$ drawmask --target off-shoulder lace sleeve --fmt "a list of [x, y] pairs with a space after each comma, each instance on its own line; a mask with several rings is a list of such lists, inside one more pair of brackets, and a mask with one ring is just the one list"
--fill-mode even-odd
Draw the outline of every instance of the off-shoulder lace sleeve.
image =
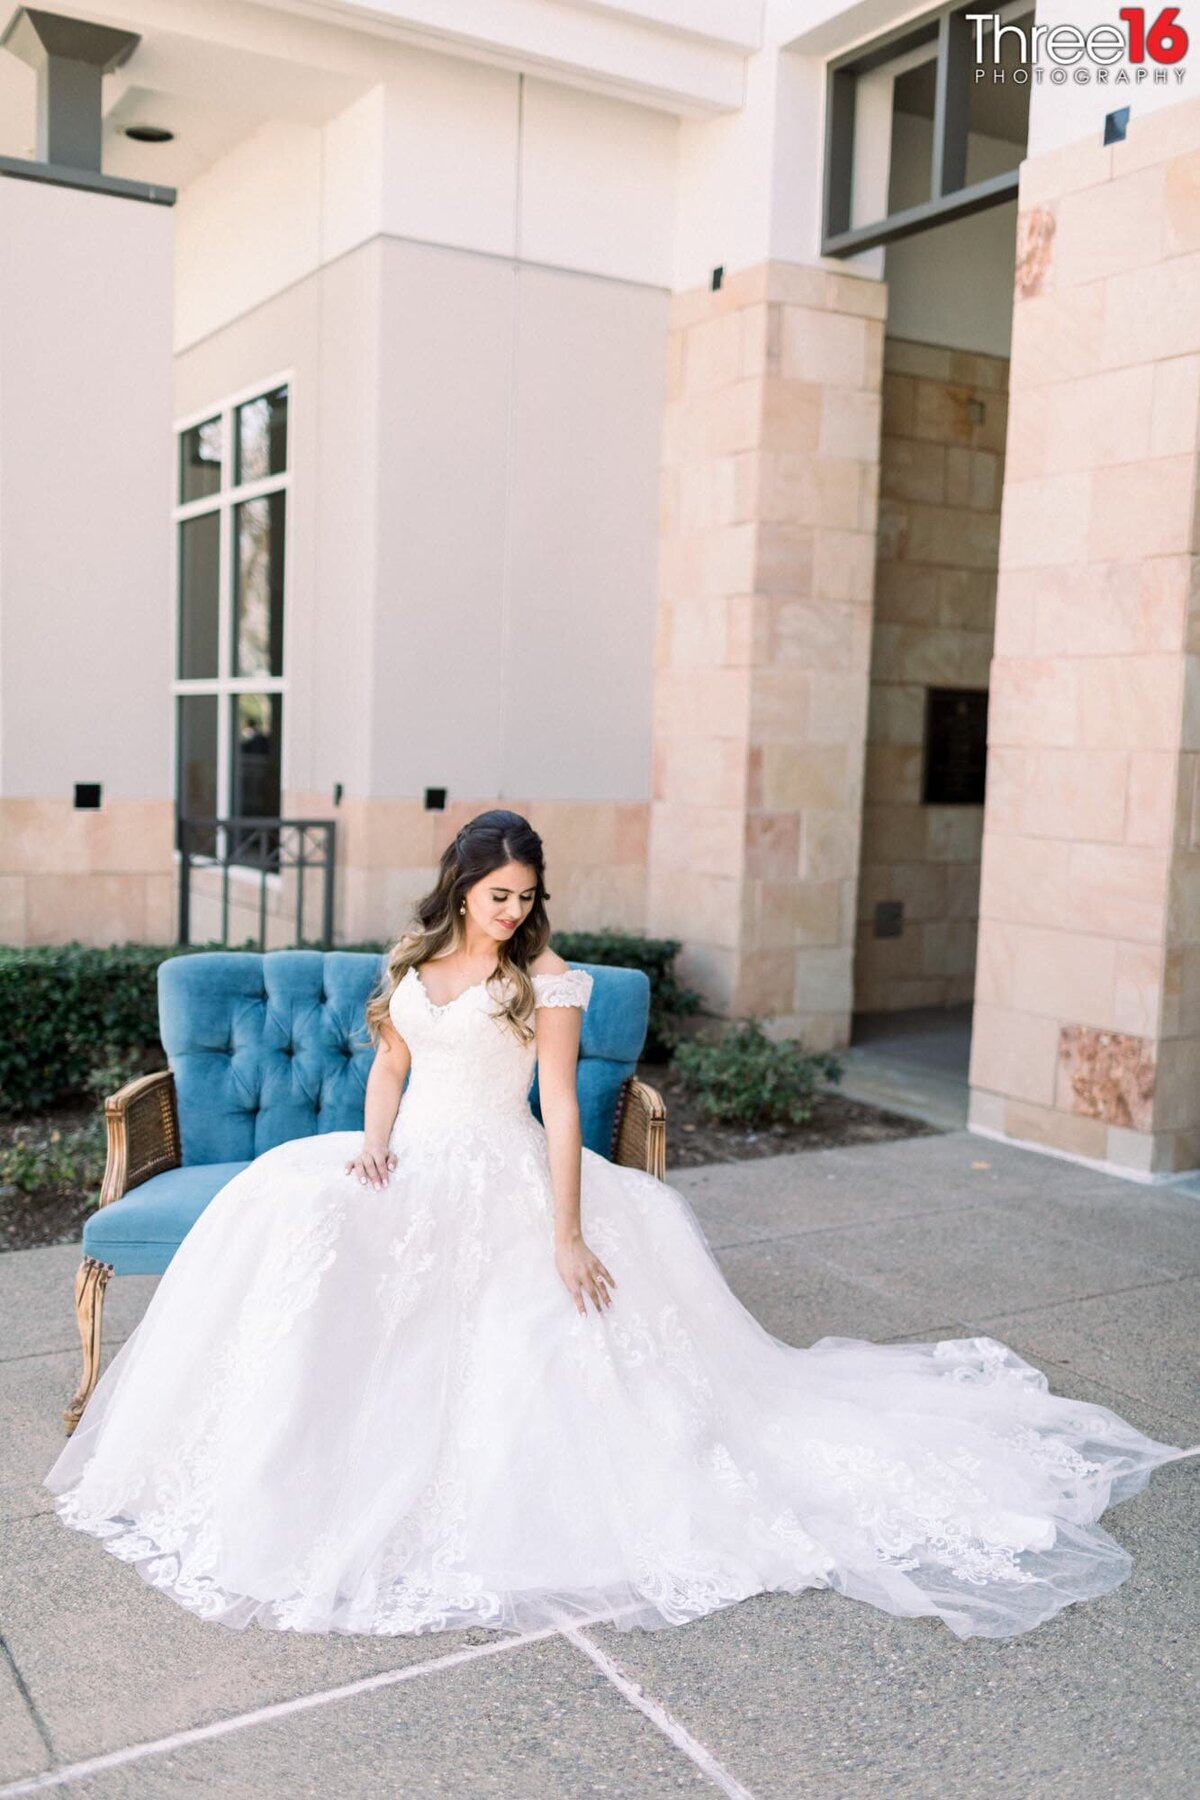
[[587, 971], [569, 967], [566, 971], [551, 971], [532, 974], [536, 1006], [578, 1006], [587, 1009], [593, 984], [593, 978]]

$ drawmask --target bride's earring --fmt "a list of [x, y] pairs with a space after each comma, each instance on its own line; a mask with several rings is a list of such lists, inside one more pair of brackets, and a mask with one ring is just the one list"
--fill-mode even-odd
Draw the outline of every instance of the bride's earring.
[[460, 913], [466, 914], [466, 907], [465, 900], [460, 902]]

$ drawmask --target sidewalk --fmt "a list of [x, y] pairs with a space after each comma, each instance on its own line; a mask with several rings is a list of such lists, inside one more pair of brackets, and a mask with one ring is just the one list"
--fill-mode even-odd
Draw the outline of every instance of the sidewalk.
[[[901, 1621], [830, 1592], [762, 1596], [671, 1631], [620, 1634], [608, 1625], [523, 1640], [481, 1630], [394, 1640], [230, 1631], [187, 1614], [88, 1538], [62, 1527], [39, 1480], [63, 1442], [60, 1413], [78, 1374], [70, 1287], [79, 1252], [71, 1245], [0, 1256], [0, 1442], [0, 1796], [44, 1790], [94, 1800], [341, 1795], [351, 1799], [502, 1796], [507, 1800], [648, 1800], [688, 1793], [798, 1800], [1173, 1800], [1191, 1790], [1198, 1758], [1195, 1675], [1200, 1621], [1200, 1457], [1158, 1469], [1145, 1493], [1106, 1514], [1105, 1528], [1136, 1557], [1132, 1576], [1114, 1593], [1064, 1611], [1022, 1639], [958, 1641], [939, 1621]], [[1100, 1176], [1080, 1166], [957, 1133], [671, 1173], [697, 1211], [735, 1291], [772, 1333], [801, 1345], [823, 1335], [920, 1340], [987, 1332], [1045, 1369], [1053, 1389], [1109, 1405], [1152, 1435], [1184, 1446], [1200, 1441], [1200, 1198]], [[109, 1286], [105, 1343], [109, 1354], [140, 1317], [155, 1279], [128, 1277]]]

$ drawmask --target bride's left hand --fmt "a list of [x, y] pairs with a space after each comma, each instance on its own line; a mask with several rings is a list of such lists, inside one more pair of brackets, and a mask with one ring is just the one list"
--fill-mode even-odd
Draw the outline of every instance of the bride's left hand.
[[612, 1299], [608, 1289], [616, 1286], [614, 1278], [580, 1236], [564, 1244], [556, 1244], [555, 1255], [556, 1268], [571, 1295], [578, 1312], [586, 1314], [585, 1293], [590, 1296], [599, 1313], [604, 1306], [611, 1306]]

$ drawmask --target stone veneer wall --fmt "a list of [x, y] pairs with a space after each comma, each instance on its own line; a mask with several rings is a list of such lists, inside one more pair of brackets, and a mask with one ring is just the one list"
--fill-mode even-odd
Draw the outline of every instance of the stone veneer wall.
[[[871, 1012], [968, 1001], [973, 995], [983, 806], [921, 804], [926, 692], [931, 687], [987, 688], [992, 650], [1004, 446], [1007, 422], [1008, 359], [890, 337], [885, 338], [879, 524], [855, 978], [855, 1008]], [[903, 904], [903, 927], [898, 937], [875, 937], [875, 907], [885, 900]], [[972, 401], [983, 405], [983, 419], [972, 418]]]
[[1200, 436], [1200, 100], [1133, 117], [1127, 140], [1107, 147], [1090, 141], [1027, 161], [1022, 168], [1007, 452], [992, 685], [977, 990], [971, 1066], [973, 1124], [1152, 1174], [1200, 1165], [1200, 582], [1198, 578], [1197, 447]]
[[66, 799], [0, 797], [0, 944], [22, 946], [54, 944], [76, 939], [91, 946], [129, 940], [154, 943], [172, 942], [176, 935], [173, 804], [166, 800], [110, 800], [97, 810], [78, 810]]
[[814, 1047], [844, 1043], [848, 1035], [874, 576], [885, 288], [869, 279], [776, 261], [736, 272], [719, 287], [677, 294], [671, 301], [662, 490], [662, 521], [647, 931], [681, 938], [680, 976], [703, 992], [710, 1014], [760, 1016], [773, 1036], [803, 1034]]

